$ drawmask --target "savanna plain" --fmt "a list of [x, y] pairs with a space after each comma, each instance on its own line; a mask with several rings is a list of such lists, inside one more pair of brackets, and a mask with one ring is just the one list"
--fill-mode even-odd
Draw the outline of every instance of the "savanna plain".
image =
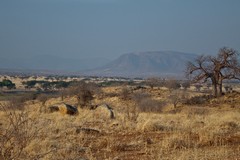
[[210, 96], [210, 91], [206, 86], [198, 87], [191, 85], [183, 85], [187, 82], [172, 80], [161, 80], [156, 83], [153, 79], [143, 80], [112, 80], [98, 81], [94, 78], [76, 79], [64, 79], [54, 77], [42, 79], [40, 77], [30, 78], [5, 76], [0, 80], [9, 79], [16, 84], [15, 89], [5, 87], [1, 87], [0, 96], [0, 160], [32, 160], [36, 159], [45, 160], [165, 160], [240, 160], [240, 93], [234, 90], [226, 91], [222, 97], [216, 98]]

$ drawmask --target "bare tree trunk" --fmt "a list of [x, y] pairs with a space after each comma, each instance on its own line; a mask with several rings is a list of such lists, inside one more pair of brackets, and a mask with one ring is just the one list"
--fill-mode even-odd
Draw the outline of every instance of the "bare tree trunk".
[[217, 89], [217, 95], [218, 97], [222, 96], [222, 80], [219, 80], [219, 82], [217, 86], [218, 88], [217, 87], [218, 91]]
[[214, 82], [212, 85], [212, 93], [214, 97], [217, 97], [217, 86]]
[[214, 97], [217, 97], [217, 92], [218, 94], [217, 90], [218, 90], [216, 78], [215, 77], [211, 77], [212, 85], [212, 93]]

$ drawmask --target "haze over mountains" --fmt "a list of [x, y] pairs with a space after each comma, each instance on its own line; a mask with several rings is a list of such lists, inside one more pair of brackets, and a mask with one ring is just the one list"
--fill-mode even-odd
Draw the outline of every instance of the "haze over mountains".
[[78, 75], [95, 76], [112, 76], [135, 77], [147, 77], [158, 76], [183, 77], [187, 61], [192, 61], [197, 55], [193, 54], [171, 51], [155, 51], [153, 52], [148, 52], [132, 53], [124, 54], [118, 58], [112, 61], [103, 58], [93, 59], [86, 59], [82, 60], [67, 58], [62, 58], [48, 55], [35, 57], [30, 57], [27, 59], [9, 59], [11, 60], [1, 59], [0, 62], [0, 68], [13, 68], [26, 70], [27, 69], [36, 70], [65, 71], [66, 74], [71, 72]]
[[140, 77], [163, 76], [183, 76], [187, 61], [191, 61], [198, 56], [197, 55], [193, 54], [171, 51], [155, 51], [153, 52], [147, 52], [133, 53], [125, 54], [121, 56], [115, 60], [103, 66], [96, 69], [85, 72], [87, 75], [106, 76], [114, 76], [135, 77]]

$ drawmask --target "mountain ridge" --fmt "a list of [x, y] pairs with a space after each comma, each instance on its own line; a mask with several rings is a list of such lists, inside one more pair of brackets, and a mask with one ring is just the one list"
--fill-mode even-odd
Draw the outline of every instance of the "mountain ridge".
[[[60, 57], [50, 56], [46, 55], [42, 55], [34, 58], [34, 61], [31, 61], [32, 58], [30, 57], [21, 62], [21, 60], [17, 61], [17, 60], [7, 61], [0, 59], [0, 72], [5, 73], [10, 71], [13, 73], [19, 73], [23, 72], [30, 73], [42, 73], [51, 74], [51, 73], [67, 75], [91, 76], [118, 77], [127, 77], [131, 78], [138, 77], [154, 77], [158, 76], [165, 77], [170, 77], [183, 78], [186, 65], [187, 61], [193, 61], [198, 55], [194, 54], [174, 51], [148, 51], [144, 52], [134, 52], [128, 53], [121, 55], [117, 58], [107, 63], [100, 62], [100, 58], [96, 60], [92, 59], [87, 60], [87, 61], [70, 58], [65, 59]], [[9, 62], [13, 63], [13, 67], [3, 64], [10, 64]], [[45, 57], [48, 57], [48, 59], [44, 61]], [[89, 65], [84, 67], [84, 63], [85, 64]], [[32, 68], [27, 66], [35, 66]], [[8, 69], [10, 68], [17, 68], [15, 69]], [[16, 61], [16, 65], [14, 63]]]
[[195, 59], [197, 56], [196, 54], [187, 53], [174, 51], [150, 51], [146, 52], [137, 52], [127, 53], [122, 55], [116, 59], [105, 65], [96, 69], [85, 72], [86, 75], [105, 76], [116, 76], [137, 77], [161, 76], [179, 76], [183, 77], [187, 61], [191, 61]]

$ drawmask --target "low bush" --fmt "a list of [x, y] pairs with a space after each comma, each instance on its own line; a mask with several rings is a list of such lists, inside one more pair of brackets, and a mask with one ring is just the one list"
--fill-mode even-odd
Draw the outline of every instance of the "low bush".
[[131, 93], [132, 93], [130, 89], [126, 87], [123, 87], [120, 93], [120, 98], [125, 101], [128, 100], [132, 99], [131, 98]]
[[183, 103], [187, 105], [191, 105], [204, 104], [208, 102], [209, 100], [213, 98], [213, 96], [209, 95], [203, 95], [201, 96], [196, 96], [189, 99], [186, 99]]
[[[26, 153], [24, 149], [25, 149], [32, 139], [34, 139], [40, 129], [35, 130], [34, 123], [35, 123], [33, 119], [29, 118], [28, 112], [22, 111], [10, 110], [8, 109], [12, 107], [7, 104], [3, 105], [1, 103], [0, 108], [4, 113], [6, 118], [5, 124], [4, 122], [5, 127], [1, 129], [0, 144], [0, 159], [6, 160], [21, 159], [26, 159], [27, 156], [29, 159], [28, 153]], [[31, 159], [36, 159], [36, 157], [40, 157], [41, 156], [37, 154], [30, 158]]]
[[133, 94], [132, 98], [136, 104], [137, 107], [140, 112], [162, 112], [163, 107], [166, 106], [166, 102], [162, 101], [160, 101], [152, 99], [150, 95], [142, 93], [136, 93], [134, 94]]

